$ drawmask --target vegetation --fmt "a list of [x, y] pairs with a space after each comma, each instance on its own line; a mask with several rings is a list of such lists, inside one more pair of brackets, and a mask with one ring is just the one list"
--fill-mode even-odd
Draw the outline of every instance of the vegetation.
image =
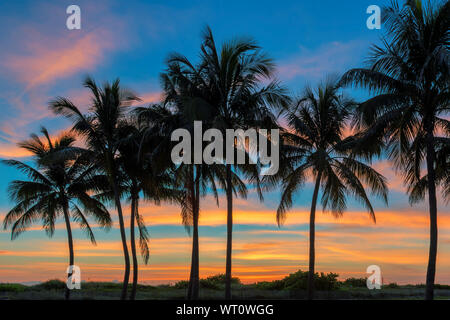
[[[368, 195], [379, 197], [386, 203], [388, 191], [384, 177], [371, 167], [372, 157], [387, 155], [396, 170], [404, 176], [411, 204], [428, 198], [430, 221], [430, 245], [425, 294], [426, 299], [434, 299], [436, 289], [447, 298], [449, 287], [435, 285], [437, 246], [437, 192], [441, 191], [443, 198], [450, 201], [449, 47], [450, 5], [448, 1], [436, 4], [408, 0], [402, 8], [395, 2], [385, 9], [384, 24], [387, 33], [380, 46], [374, 46], [368, 67], [348, 70], [340, 79], [329, 78], [315, 89], [306, 86], [301, 97], [293, 98], [274, 76], [275, 64], [253, 40], [240, 38], [217, 45], [209, 27], [204, 31], [198, 64], [178, 53], [167, 58], [167, 67], [161, 75], [163, 98], [160, 103], [142, 107], [132, 106], [141, 99], [131, 91], [122, 88], [118, 79], [100, 86], [90, 77], [83, 81], [91, 96], [90, 108], [84, 113], [68, 99], [58, 96], [48, 106], [56, 114], [73, 122], [72, 132], [53, 139], [44, 127], [41, 131], [43, 138], [35, 134], [19, 145], [33, 153], [33, 166], [16, 160], [2, 161], [26, 174], [28, 180], [10, 182], [9, 193], [14, 206], [3, 220], [4, 229], [11, 228], [12, 241], [34, 223], [40, 221], [49, 236], [53, 235], [57, 218], [64, 218], [69, 250], [69, 265], [75, 264], [71, 222], [77, 222], [94, 244], [95, 239], [89, 223], [93, 220], [106, 229], [112, 225], [108, 207], [116, 208], [124, 257], [124, 277], [122, 283], [84, 283], [81, 292], [75, 293], [79, 299], [111, 298], [120, 293], [120, 299], [151, 298], [250, 298], [272, 297], [287, 298], [324, 298], [417, 297], [423, 294], [422, 286], [400, 286], [392, 282], [375, 294], [363, 291], [366, 279], [338, 280], [338, 274], [315, 273], [315, 224], [317, 203], [319, 198], [324, 211], [330, 211], [337, 219], [345, 213], [348, 196], [361, 202], [375, 223], [375, 211]], [[281, 197], [276, 214], [278, 225], [283, 223], [296, 195], [309, 178], [314, 184], [309, 227], [309, 270], [292, 273], [281, 280], [245, 285], [232, 276], [233, 200], [237, 195], [245, 199], [251, 186], [263, 202], [263, 191], [281, 187]], [[195, 163], [193, 154], [190, 163], [174, 164], [169, 156], [174, 143], [170, 136], [175, 129], [184, 128], [193, 134], [195, 121], [203, 121], [203, 131], [214, 128], [223, 134], [228, 129], [281, 129], [280, 164], [278, 174], [262, 177], [263, 166], [257, 158], [256, 164], [236, 165], [222, 155], [218, 164]], [[137, 238], [145, 264], [150, 256], [148, 231], [139, 211], [141, 200], [157, 204], [171, 202], [180, 206], [183, 226], [192, 234], [190, 281], [182, 281], [170, 286], [144, 286], [138, 284]], [[226, 194], [227, 236], [225, 274], [199, 279], [199, 230], [200, 198], [211, 193], [219, 204], [219, 191]], [[30, 287], [13, 284], [0, 284], [0, 294], [7, 297], [54, 298], [61, 293], [68, 299], [69, 291], [61, 280], [52, 280]], [[357, 86], [369, 89], [372, 98], [359, 104], [343, 92], [345, 86]], [[125, 223], [124, 202], [130, 203], [130, 237], [133, 278], [129, 285], [131, 267]], [[245, 149], [245, 158], [250, 159], [250, 150]]]
[[277, 219], [279, 226], [284, 222], [286, 212], [292, 205], [292, 198], [295, 192], [304, 184], [308, 177], [312, 177], [315, 182], [310, 214], [308, 299], [313, 299], [314, 290], [315, 246], [315, 219], [316, 207], [320, 188], [322, 187], [322, 194], [321, 201], [324, 210], [330, 210], [335, 217], [342, 216], [346, 208], [346, 196], [351, 195], [361, 202], [367, 209], [371, 217], [375, 222], [375, 213], [365, 189], [370, 188], [373, 194], [380, 197], [387, 203], [387, 189], [385, 178], [362, 160], [371, 161], [371, 154], [379, 154], [381, 150], [380, 143], [374, 145], [371, 151], [360, 152], [355, 146], [355, 136], [343, 138], [343, 131], [354, 106], [355, 102], [338, 93], [339, 87], [336, 81], [330, 80], [318, 88], [315, 93], [311, 88], [307, 87], [303, 96], [285, 113], [289, 123], [283, 135], [284, 146], [282, 168], [276, 176], [270, 178], [274, 184], [281, 180], [282, 187], [281, 198], [277, 213]]
[[344, 281], [344, 285], [345, 285], [349, 287], [355, 287], [353, 288], [362, 287], [366, 287], [367, 285], [367, 279], [365, 278], [349, 278]]
[[[74, 125], [73, 130], [83, 137], [88, 148], [89, 153], [92, 157], [98, 167], [102, 169], [107, 178], [108, 183], [112, 188], [112, 193], [114, 197], [114, 203], [117, 210], [125, 264], [124, 281], [123, 289], [121, 295], [122, 300], [126, 299], [130, 268], [130, 262], [125, 231], [124, 221], [120, 197], [119, 180], [119, 168], [117, 163], [118, 149], [124, 138], [121, 134], [120, 126], [124, 119], [124, 109], [129, 106], [134, 102], [140, 99], [131, 92], [120, 89], [120, 84], [118, 79], [111, 84], [106, 83], [103, 88], [98, 87], [95, 81], [91, 78], [87, 78], [83, 85], [91, 91], [92, 101], [88, 114], [83, 114], [70, 100], [60, 97], [50, 103], [50, 108], [55, 114], [63, 116], [73, 121]], [[109, 189], [109, 186], [104, 188]]]
[[[396, 2], [384, 10], [384, 25], [389, 30], [381, 46], [373, 46], [369, 67], [360, 69], [351, 69], [342, 78], [342, 84], [353, 84], [370, 89], [375, 96], [361, 104], [355, 113], [353, 122], [356, 128], [362, 132], [362, 143], [369, 145], [382, 139], [386, 140], [388, 157], [393, 161], [395, 167], [403, 176], [408, 189], [411, 204], [421, 201], [428, 195], [430, 222], [430, 239], [426, 299], [433, 299], [433, 288], [435, 279], [438, 235], [436, 188], [441, 185], [443, 199], [450, 197], [449, 178], [450, 122], [444, 117], [450, 111], [449, 96], [449, 75], [450, 5], [449, 1], [424, 6], [421, 1], [408, 0], [401, 9]], [[426, 165], [426, 171], [422, 170], [422, 164]]]
[[[47, 141], [42, 141], [37, 135], [32, 134], [30, 139], [19, 144], [23, 148], [31, 152], [36, 165], [36, 169], [22, 162], [14, 160], [5, 160], [1, 162], [20, 170], [28, 176], [29, 180], [25, 181], [19, 180], [12, 181], [9, 186], [10, 199], [17, 205], [6, 214], [3, 224], [5, 229], [11, 226], [11, 239], [15, 239], [31, 225], [34, 221], [41, 220], [48, 237], [53, 237], [56, 219], [62, 215], [65, 222], [69, 251], [69, 266], [74, 265], [74, 250], [70, 218], [76, 221], [85, 232], [91, 241], [95, 245], [95, 238], [87, 219], [86, 215], [93, 216], [99, 225], [108, 228], [112, 225], [109, 213], [104, 205], [94, 197], [90, 195], [90, 191], [96, 191], [104, 177], [98, 174], [96, 165], [90, 162], [87, 153], [72, 146], [76, 138], [67, 133], [52, 141], [47, 130], [43, 127], [41, 131]], [[69, 300], [70, 290], [66, 289], [65, 298]], [[68, 278], [72, 276], [72, 270], [68, 271]]]
[[[308, 288], [309, 276], [309, 272], [304, 272], [300, 270], [292, 274], [291, 274], [280, 280], [276, 280], [271, 282], [260, 282], [255, 285], [258, 288], [269, 290], [305, 290]], [[314, 273], [314, 279], [315, 289], [322, 291], [334, 290], [338, 288], [340, 284], [337, 279], [339, 275], [332, 273], [327, 274], [321, 273]]]
[[[383, 285], [382, 290], [366, 290], [366, 279], [356, 279], [352, 278], [341, 281], [338, 280], [338, 275], [333, 273], [326, 274], [322, 273], [315, 273], [316, 297], [322, 299], [419, 299], [424, 293], [426, 285], [403, 285], [391, 284]], [[303, 299], [307, 297], [307, 289], [308, 273], [300, 270], [281, 279], [269, 282], [260, 282], [252, 284], [242, 284], [238, 278], [232, 278], [233, 299]], [[60, 280], [50, 280], [42, 283], [30, 286], [6, 283], [0, 284], [0, 299], [59, 299], [65, 288], [65, 282]], [[171, 285], [138, 285], [136, 299], [183, 299], [189, 286], [188, 281], [180, 281]], [[100, 282], [83, 282], [80, 290], [75, 290], [71, 296], [75, 299], [110, 299], [118, 295], [122, 289], [122, 283]], [[225, 287], [226, 279], [224, 273], [206, 278], [200, 279], [201, 299], [223, 299], [222, 293]], [[435, 288], [437, 297], [441, 299], [450, 299], [450, 286], [437, 284]], [[127, 288], [131, 290], [131, 283]], [[363, 282], [364, 286], [358, 286]]]
[[[203, 129], [216, 128], [224, 134], [226, 129], [245, 129], [262, 127], [266, 128], [276, 126], [272, 110], [286, 106], [290, 99], [283, 88], [272, 78], [275, 70], [273, 63], [251, 39], [237, 39], [224, 43], [218, 48], [210, 29], [206, 28], [203, 34], [203, 39], [200, 51], [200, 62], [196, 65], [180, 54], [172, 54], [168, 60], [168, 71], [161, 76], [167, 101], [176, 107], [181, 117], [188, 120], [190, 129], [194, 120], [201, 120], [203, 124]], [[258, 179], [258, 174], [254, 166], [239, 166], [228, 163], [224, 160], [224, 170], [214, 170], [219, 184], [225, 189], [227, 205], [227, 239], [226, 262], [226, 281], [225, 298], [230, 299], [231, 293], [233, 202], [233, 193], [246, 198], [247, 192], [246, 187], [239, 177], [239, 173], [244, 173], [250, 182]], [[195, 210], [193, 217], [194, 234], [193, 271], [194, 278], [193, 297], [197, 296], [198, 280], [198, 244], [196, 240], [198, 223], [198, 205], [194, 205]], [[197, 166], [197, 175], [196, 179], [200, 179], [205, 168]], [[269, 81], [268, 85], [262, 86], [263, 81]]]
[[[199, 279], [199, 284], [200, 288], [209, 289], [219, 290], [223, 290], [225, 288], [226, 284], [226, 275], [222, 274], [218, 274], [220, 275], [211, 276], [204, 279]], [[180, 289], [187, 289], [189, 284], [188, 281], [180, 281], [176, 283], [175, 282], [174, 287]], [[235, 278], [233, 277], [231, 281], [232, 285], [242, 285], [242, 284], [239, 278]]]

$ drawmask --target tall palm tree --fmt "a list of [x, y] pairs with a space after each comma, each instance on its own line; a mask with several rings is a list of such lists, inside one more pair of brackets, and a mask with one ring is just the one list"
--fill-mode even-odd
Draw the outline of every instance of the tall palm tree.
[[[198, 109], [205, 110], [202, 114], [207, 127], [219, 129], [224, 133], [226, 129], [238, 129], [259, 128], [274, 124], [273, 110], [286, 106], [289, 101], [286, 91], [273, 78], [275, 66], [272, 60], [262, 53], [260, 48], [252, 39], [238, 39], [224, 43], [219, 50], [216, 45], [211, 29], [208, 27], [204, 30], [199, 63], [195, 65], [182, 55], [174, 54], [169, 58], [170, 70], [170, 75], [178, 74], [176, 83], [186, 84], [187, 79], [192, 85], [188, 86], [191, 98], [191, 104], [195, 105]], [[227, 300], [231, 298], [232, 242], [233, 212], [233, 176], [237, 174], [240, 168], [229, 163], [224, 162], [225, 168], [224, 173], [224, 186], [227, 202], [227, 238], [226, 261], [226, 277], [225, 296]], [[253, 181], [258, 178], [250, 169], [248, 177], [252, 177]], [[261, 85], [266, 81], [270, 82], [265, 86]], [[170, 84], [174, 81], [166, 81]]]
[[88, 77], [84, 82], [84, 86], [90, 90], [92, 95], [91, 105], [87, 114], [83, 114], [78, 107], [74, 105], [71, 101], [63, 97], [59, 97], [50, 102], [50, 109], [55, 113], [66, 117], [74, 122], [73, 130], [83, 136], [88, 147], [96, 156], [95, 161], [104, 171], [113, 190], [115, 207], [117, 208], [123, 250], [124, 256], [125, 268], [123, 284], [121, 295], [122, 300], [126, 300], [130, 269], [130, 260], [127, 245], [123, 215], [120, 198], [120, 193], [118, 180], [119, 170], [117, 164], [118, 148], [122, 138], [119, 133], [119, 126], [124, 119], [125, 109], [140, 99], [135, 94], [127, 90], [122, 89], [118, 79], [111, 83], [105, 83], [102, 88], [98, 87], [96, 83], [93, 79]]
[[[166, 95], [164, 106], [156, 105], [143, 108], [136, 108], [135, 112], [145, 128], [141, 145], [151, 146], [152, 158], [158, 163], [172, 164], [169, 154], [174, 144], [171, 140], [171, 134], [175, 129], [184, 128], [193, 134], [193, 121], [200, 119], [202, 112], [192, 104], [192, 98], [188, 96], [187, 84], [181, 85], [173, 85], [176, 75], [163, 74]], [[217, 168], [213, 166], [186, 164], [181, 164], [177, 166], [172, 165], [169, 169], [170, 175], [173, 179], [172, 186], [175, 190], [171, 192], [181, 206], [182, 221], [188, 232], [192, 232], [192, 244], [191, 267], [188, 295], [188, 299], [198, 299], [199, 295], [199, 231], [200, 199], [210, 188], [218, 204], [218, 194], [215, 182]]]
[[[426, 163], [426, 176], [430, 222], [430, 238], [429, 257], [426, 280], [426, 300], [433, 299], [438, 237], [436, 187], [445, 180], [437, 179], [437, 172], [442, 170], [437, 162], [436, 149], [439, 144], [450, 145], [450, 123], [445, 117], [449, 112], [449, 82], [450, 3], [446, 1], [428, 2], [424, 6], [421, 1], [408, 0], [401, 8], [396, 1], [383, 10], [384, 14], [383, 21], [387, 33], [382, 39], [382, 46], [372, 46], [372, 54], [367, 68], [353, 69], [347, 72], [342, 79], [342, 84], [352, 84], [370, 89], [375, 96], [360, 105], [355, 123], [366, 132], [366, 144], [373, 138], [385, 137], [388, 142], [388, 155], [405, 178], [405, 185], [415, 185], [421, 178], [422, 163]], [[442, 136], [436, 136], [440, 129]]]
[[[158, 157], [161, 163], [171, 164], [170, 154], [173, 143], [171, 140], [171, 133], [178, 128], [185, 128], [190, 126], [185, 121], [181, 103], [173, 105], [171, 108], [167, 107], [168, 100], [164, 105], [152, 105], [145, 107], [136, 108], [134, 112], [137, 115], [138, 121], [144, 128], [141, 142], [141, 146], [155, 143], [152, 154]], [[193, 165], [183, 165], [173, 166], [170, 170], [174, 176], [173, 187], [181, 190], [178, 200], [181, 207], [182, 222], [188, 232], [193, 228], [194, 229], [193, 236], [190, 279], [187, 299], [197, 299], [199, 290], [199, 254], [198, 235], [199, 199], [200, 195], [197, 191], [198, 181], [195, 177], [195, 170]]]
[[[371, 159], [368, 152], [358, 154], [352, 150], [357, 141], [354, 137], [344, 138], [344, 129], [354, 102], [339, 93], [339, 86], [331, 79], [325, 83], [320, 85], [315, 93], [309, 86], [305, 90], [304, 95], [286, 113], [288, 127], [282, 135], [284, 143], [278, 176], [268, 177], [274, 182], [276, 178], [281, 179], [282, 185], [281, 199], [277, 211], [277, 219], [279, 226], [283, 223], [288, 209], [292, 207], [294, 194], [301, 188], [308, 178], [312, 178], [314, 182], [313, 196], [311, 204], [309, 230], [309, 262], [308, 285], [308, 299], [313, 299], [314, 293], [315, 258], [315, 230], [316, 208], [320, 190], [322, 189], [321, 203], [324, 211], [330, 210], [335, 217], [341, 217], [346, 209], [347, 196], [352, 196], [359, 200], [369, 213], [375, 223], [375, 213], [365, 189], [365, 185], [369, 187], [374, 195], [380, 196], [387, 204], [387, 189], [384, 177], [378, 173], [366, 163]], [[381, 150], [379, 146], [373, 153]]]
[[[52, 142], [47, 130], [42, 127], [41, 132], [45, 138], [44, 142], [37, 135], [32, 134], [30, 139], [19, 144], [19, 146], [31, 152], [37, 168], [16, 160], [2, 160], [4, 164], [17, 168], [28, 176], [29, 180], [16, 180], [11, 182], [9, 186], [10, 198], [16, 205], [6, 215], [3, 224], [5, 230], [12, 225], [11, 239], [15, 239], [35, 221], [41, 220], [48, 236], [53, 236], [55, 228], [55, 222], [61, 215], [64, 219], [67, 233], [69, 252], [69, 266], [74, 265], [74, 254], [71, 219], [77, 222], [95, 245], [95, 238], [87, 219], [86, 215], [92, 216], [101, 227], [110, 227], [111, 221], [109, 213], [102, 203], [89, 194], [97, 189], [97, 181], [104, 180], [98, 174], [95, 166], [91, 164], [86, 153], [78, 153], [69, 157], [52, 159], [54, 154], [71, 149], [75, 140], [71, 134], [64, 134]], [[65, 300], [70, 298], [70, 290], [66, 287]], [[68, 276], [72, 275], [71, 271]]]

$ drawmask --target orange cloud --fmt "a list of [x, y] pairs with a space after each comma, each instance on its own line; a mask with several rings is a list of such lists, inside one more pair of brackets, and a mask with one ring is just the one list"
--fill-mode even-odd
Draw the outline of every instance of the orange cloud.
[[147, 92], [149, 93], [144, 93], [138, 96], [140, 97], [142, 101], [138, 103], [143, 105], [145, 104], [156, 103], [161, 101], [162, 96], [161, 92]]
[[37, 85], [48, 83], [58, 79], [67, 77], [81, 71], [89, 71], [104, 59], [106, 51], [114, 46], [111, 33], [105, 30], [97, 29], [97, 30], [87, 33], [79, 39], [75, 39], [70, 37], [58, 39], [52, 46], [44, 46], [38, 41], [28, 44], [30, 55], [15, 55], [6, 58], [4, 64], [19, 80], [27, 84], [26, 90]]
[[30, 156], [32, 154], [28, 151], [23, 149], [16, 146], [16, 145], [8, 143], [1, 143], [0, 141], [0, 158], [18, 158]]
[[[358, 229], [352, 230], [345, 229], [317, 230], [317, 271], [339, 273], [342, 279], [353, 276], [364, 277], [366, 267], [371, 264], [377, 264], [381, 266], [386, 281], [397, 281], [401, 283], [417, 283], [423, 279], [427, 261], [427, 235], [425, 230], [410, 233], [408, 229], [384, 230], [368, 232]], [[308, 257], [307, 231], [280, 230], [280, 236], [267, 238], [267, 231], [255, 229], [248, 232], [236, 232], [233, 245], [233, 275], [237, 276], [247, 283], [259, 281], [279, 279], [299, 269], [306, 270]], [[67, 261], [67, 244], [65, 240], [35, 241], [31, 243], [24, 240], [15, 242], [14, 248], [10, 242], [7, 248], [0, 253], [1, 257], [0, 269], [2, 270], [0, 281], [19, 279], [20, 281], [43, 280], [57, 277], [62, 278]], [[191, 238], [186, 235], [178, 237], [167, 237], [160, 235], [151, 237], [150, 244], [151, 256], [149, 265], [140, 267], [140, 282], [155, 284], [173, 282], [188, 278], [190, 262]], [[107, 281], [121, 278], [123, 270], [120, 240], [99, 241], [97, 246], [90, 245], [89, 241], [76, 239], [75, 244], [76, 262], [81, 267], [84, 280]], [[224, 272], [226, 242], [224, 237], [200, 237], [200, 271], [202, 277]], [[441, 243], [438, 264], [438, 280], [447, 281], [445, 272], [450, 264], [449, 252], [450, 236], [444, 232], [440, 237]], [[28, 262], [21, 265], [16, 263], [18, 257], [26, 258]], [[55, 262], [44, 262], [50, 259]]]
[[[17, 146], [17, 142], [25, 139], [28, 137], [23, 137], [15, 136], [10, 143], [0, 142], [0, 158], [20, 158], [32, 156], [32, 153], [24, 149]], [[69, 127], [66, 129], [60, 130], [56, 132], [50, 132], [51, 137], [53, 141], [63, 133], [69, 131], [71, 127]], [[41, 137], [42, 141], [46, 139]]]
[[[366, 211], [347, 211], [344, 216], [338, 219], [327, 213], [317, 215], [317, 223], [322, 224], [351, 225], [369, 227], [401, 227], [421, 228], [428, 225], [428, 216], [426, 212], [415, 210], [414, 208], [403, 210], [375, 209], [378, 224], [374, 225]], [[276, 225], [275, 214], [276, 210], [267, 208], [264, 204], [249, 200], [235, 199], [234, 216], [235, 224], [262, 225]], [[174, 205], [164, 205], [159, 207], [151, 204], [143, 203], [140, 207], [140, 212], [148, 225], [178, 225], [181, 223], [180, 212], [180, 208]], [[205, 226], [217, 226], [226, 224], [226, 212], [224, 208], [224, 200], [222, 196], [220, 200], [221, 207], [217, 208], [213, 199], [209, 196], [201, 201], [201, 206], [200, 225]], [[286, 226], [309, 223], [309, 208], [294, 208], [287, 213]], [[445, 207], [439, 209], [440, 214], [439, 221], [444, 226], [450, 226], [450, 211]], [[129, 212], [128, 205], [124, 211]]]

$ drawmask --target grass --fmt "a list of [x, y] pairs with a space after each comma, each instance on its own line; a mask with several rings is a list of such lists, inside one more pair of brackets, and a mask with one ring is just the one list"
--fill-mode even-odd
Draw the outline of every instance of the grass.
[[[424, 299], [425, 285], [400, 285], [393, 283], [384, 285], [381, 290], [367, 290], [365, 278], [358, 279], [352, 278], [342, 281], [337, 280], [338, 275], [333, 273], [327, 274], [315, 274], [316, 282], [316, 298], [337, 300], [344, 299], [356, 299], [360, 300], [375, 299], [396, 299], [400, 300], [409, 299]], [[283, 279], [270, 282], [261, 282], [253, 284], [242, 284], [238, 278], [233, 278], [232, 285], [233, 298], [238, 300], [255, 299], [306, 299], [306, 286], [307, 272], [298, 271], [287, 276]], [[55, 279], [31, 286], [14, 283], [6, 283], [0, 284], [0, 300], [56, 300], [64, 298], [65, 282]], [[80, 290], [72, 290], [70, 299], [83, 300], [92, 300], [119, 299], [122, 283], [102, 282], [82, 282]], [[180, 281], [172, 285], [163, 285], [155, 286], [138, 284], [136, 299], [141, 300], [166, 300], [170, 299], [183, 300], [187, 295], [188, 281]], [[200, 280], [200, 299], [223, 299], [225, 279], [223, 275], [217, 275]], [[435, 295], [437, 299], [450, 300], [450, 286], [435, 284]]]
[[[379, 290], [369, 290], [366, 288], [359, 288], [342, 286], [333, 290], [320, 290], [316, 292], [317, 299], [356, 299], [360, 300], [375, 299], [423, 299], [425, 291], [424, 288], [413, 286], [400, 286], [396, 288], [390, 288], [386, 286]], [[0, 284], [0, 299], [3, 300], [55, 300], [62, 299], [64, 294], [64, 288], [49, 286], [45, 283], [28, 287], [20, 284], [8, 284]], [[233, 285], [233, 298], [238, 300], [253, 299], [306, 299], [306, 290], [292, 290], [286, 289], [276, 290], [256, 288], [256, 285]], [[73, 290], [71, 294], [71, 299], [82, 300], [93, 300], [118, 299], [120, 295], [121, 283], [93, 282], [86, 282], [81, 285], [81, 290]], [[139, 285], [136, 298], [140, 300], [174, 299], [179, 300], [185, 299], [187, 290], [165, 285], [159, 286]], [[220, 289], [212, 289], [202, 288], [200, 291], [200, 299], [223, 299], [224, 295], [224, 290]], [[450, 289], [435, 289], [436, 299], [450, 299]], [[59, 282], [64, 285], [64, 282]]]

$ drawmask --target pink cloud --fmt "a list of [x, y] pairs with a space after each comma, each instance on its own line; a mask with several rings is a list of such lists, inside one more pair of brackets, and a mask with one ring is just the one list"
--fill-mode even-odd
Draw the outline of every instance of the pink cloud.
[[161, 101], [162, 93], [160, 92], [149, 92], [139, 95], [142, 101], [138, 103], [143, 105], [152, 103], [156, 103], [160, 101]]
[[31, 153], [25, 150], [20, 148], [13, 144], [5, 143], [0, 143], [0, 158], [15, 158], [26, 157], [31, 155]]
[[[18, 142], [26, 139], [27, 137], [23, 134], [19, 134], [14, 131], [14, 135], [9, 142], [0, 142], [0, 158], [19, 158], [28, 157], [33, 155], [32, 153], [16, 145]], [[63, 132], [67, 132], [71, 127], [65, 128], [67, 129], [56, 131], [51, 131], [52, 141], [55, 138], [60, 136]], [[0, 130], [3, 131], [3, 126]], [[25, 134], [31, 133], [30, 131]], [[34, 133], [39, 133], [38, 131]]]
[[65, 78], [81, 71], [89, 71], [104, 59], [106, 51], [114, 47], [110, 31], [101, 30], [97, 30], [86, 34], [80, 38], [76, 39], [70, 37], [57, 39], [51, 46], [43, 46], [39, 40], [28, 44], [29, 54], [23, 55], [17, 55], [6, 57], [4, 64], [19, 80], [27, 85], [26, 89], [39, 85], [49, 83], [61, 78]]

